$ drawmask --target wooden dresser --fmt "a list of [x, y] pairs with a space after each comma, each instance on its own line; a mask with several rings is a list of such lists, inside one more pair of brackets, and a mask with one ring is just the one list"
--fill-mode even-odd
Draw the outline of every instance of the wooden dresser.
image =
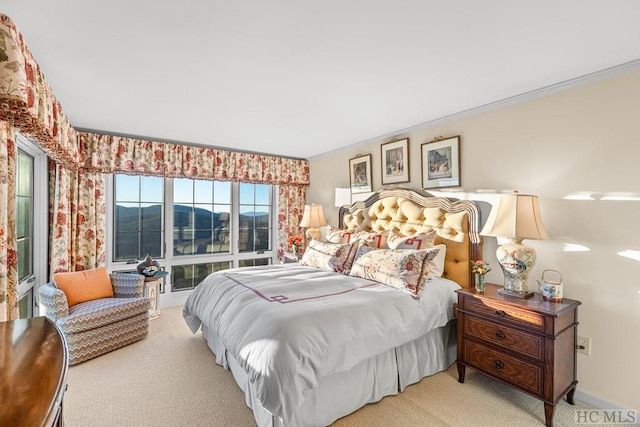
[[523, 299], [497, 294], [499, 286], [487, 284], [485, 294], [477, 294], [472, 291], [458, 290], [457, 321], [457, 365], [460, 383], [464, 382], [467, 366], [542, 400], [544, 404], [546, 427], [552, 427], [555, 406], [565, 394], [569, 403], [573, 404], [573, 397], [577, 383], [576, 370], [576, 331], [579, 301], [567, 299], [560, 303], [545, 301], [538, 292], [531, 298]]
[[20, 427], [25, 426], [62, 426], [62, 400], [66, 385], [66, 377], [68, 366], [68, 356], [65, 342], [61, 332], [50, 320], [44, 317], [29, 318], [0, 323], [0, 426]]

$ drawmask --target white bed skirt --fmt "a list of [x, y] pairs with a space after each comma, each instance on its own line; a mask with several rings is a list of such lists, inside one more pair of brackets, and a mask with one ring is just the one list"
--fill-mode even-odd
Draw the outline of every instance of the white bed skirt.
[[[360, 363], [348, 371], [318, 379], [318, 388], [307, 390], [304, 394], [304, 402], [291, 421], [290, 426], [326, 426], [369, 403], [376, 402], [389, 395], [394, 395], [425, 377], [447, 369], [456, 360], [455, 318], [445, 326], [433, 330], [416, 340], [390, 350]], [[209, 347], [216, 356], [216, 362], [231, 371], [239, 387], [244, 391], [246, 404], [252, 409], [258, 426], [263, 427], [284, 427], [282, 420], [265, 410], [255, 396], [254, 390], [249, 382], [246, 374], [237, 361], [226, 350], [215, 333], [203, 324], [202, 333]]]

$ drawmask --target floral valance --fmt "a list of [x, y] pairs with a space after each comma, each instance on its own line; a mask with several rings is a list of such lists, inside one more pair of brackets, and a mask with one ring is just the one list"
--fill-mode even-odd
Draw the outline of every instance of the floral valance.
[[67, 119], [33, 56], [25, 44], [22, 36], [11, 19], [5, 15], [0, 14], [0, 120], [11, 123], [24, 134], [36, 139], [53, 160], [68, 165], [78, 165], [78, 145], [74, 130]]
[[258, 182], [285, 185], [309, 185], [308, 161], [264, 155], [154, 141], [102, 134], [78, 132], [80, 147], [80, 166], [85, 170], [104, 173], [121, 172], [136, 174], [156, 175], [227, 181]]

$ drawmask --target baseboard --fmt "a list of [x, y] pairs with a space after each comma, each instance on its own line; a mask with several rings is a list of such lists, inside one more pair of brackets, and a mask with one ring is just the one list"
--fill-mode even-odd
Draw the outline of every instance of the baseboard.
[[620, 410], [633, 409], [635, 410], [639, 408], [626, 408], [622, 406], [603, 399], [599, 397], [593, 395], [582, 391], [578, 388], [575, 393], [574, 398], [577, 400], [599, 409], [613, 409]]
[[182, 293], [165, 294], [160, 296], [159, 305], [161, 309], [170, 307], [179, 306], [183, 306], [185, 303], [188, 297], [191, 292], [180, 292]]

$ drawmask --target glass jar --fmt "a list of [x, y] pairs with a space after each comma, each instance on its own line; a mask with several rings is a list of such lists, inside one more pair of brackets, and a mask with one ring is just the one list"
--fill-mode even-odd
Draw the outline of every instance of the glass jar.
[[476, 274], [475, 277], [475, 284], [476, 292], [479, 293], [484, 293], [485, 291], [485, 275], [483, 274]]

